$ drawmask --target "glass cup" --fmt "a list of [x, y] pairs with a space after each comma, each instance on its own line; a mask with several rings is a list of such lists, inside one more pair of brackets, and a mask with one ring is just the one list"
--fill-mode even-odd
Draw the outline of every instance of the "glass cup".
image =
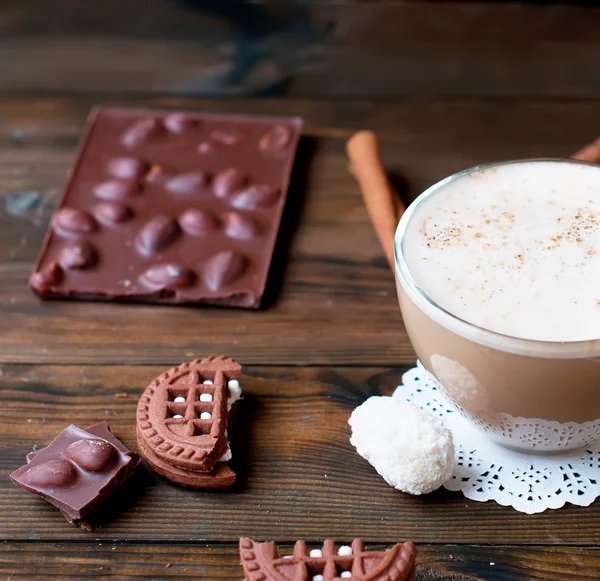
[[[489, 164], [462, 171], [439, 182], [422, 193], [406, 210], [397, 228], [395, 240], [395, 272], [398, 297], [405, 325], [412, 344], [421, 363], [436, 379], [459, 412], [495, 442], [525, 452], [554, 452], [582, 447], [600, 438], [600, 340], [572, 342], [549, 342], [523, 339], [497, 333], [478, 327], [455, 316], [438, 305], [417, 285], [410, 272], [403, 251], [407, 241], [405, 237], [407, 227], [417, 207], [433, 195], [442, 195], [447, 184], [468, 174], [502, 164]], [[530, 163], [538, 161], [555, 161], [563, 163], [585, 163], [566, 160], [546, 160], [513, 161], [504, 163]]]

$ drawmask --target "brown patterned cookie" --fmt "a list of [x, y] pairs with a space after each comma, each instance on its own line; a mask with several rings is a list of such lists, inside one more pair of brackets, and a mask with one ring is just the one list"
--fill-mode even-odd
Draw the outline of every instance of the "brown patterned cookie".
[[414, 581], [416, 550], [413, 543], [409, 542], [397, 544], [384, 551], [366, 551], [361, 539], [355, 539], [351, 546], [343, 546], [336, 550], [333, 540], [326, 540], [322, 548], [308, 551], [304, 541], [297, 541], [292, 556], [281, 557], [274, 542], [257, 543], [247, 538], [241, 538], [239, 544], [240, 557], [245, 576], [245, 581], [330, 581], [349, 578], [358, 581]]
[[165, 372], [149, 384], [139, 400], [137, 411], [137, 436], [141, 454], [158, 473], [174, 481], [187, 486], [217, 488], [232, 485], [235, 475], [228, 469], [224, 470], [221, 463], [231, 458], [226, 433], [229, 421], [229, 412], [233, 404], [240, 396], [239, 379], [241, 375], [241, 366], [232, 359], [224, 356], [220, 356], [184, 363]]
[[183, 469], [168, 463], [158, 457], [140, 441], [138, 436], [139, 451], [147, 463], [155, 472], [171, 481], [186, 487], [208, 489], [225, 489], [230, 487], [235, 481], [236, 475], [227, 465], [222, 462], [218, 462], [212, 472], [208, 473]]

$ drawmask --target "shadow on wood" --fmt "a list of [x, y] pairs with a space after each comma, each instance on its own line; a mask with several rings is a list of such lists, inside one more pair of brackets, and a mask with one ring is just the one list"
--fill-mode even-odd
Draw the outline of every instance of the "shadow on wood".
[[273, 305], [280, 293], [287, 264], [290, 257], [290, 245], [294, 234], [299, 225], [304, 202], [307, 178], [315, 147], [314, 138], [307, 136], [302, 136], [299, 141], [288, 190], [287, 198], [277, 238], [261, 307], [266, 308]]

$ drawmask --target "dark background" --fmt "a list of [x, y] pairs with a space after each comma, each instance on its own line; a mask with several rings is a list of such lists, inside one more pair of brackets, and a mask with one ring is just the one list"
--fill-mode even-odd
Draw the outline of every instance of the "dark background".
[[4, 93], [116, 93], [199, 95], [275, 95], [289, 98], [332, 99], [427, 99], [437, 97], [536, 97], [595, 98], [600, 92], [600, 15], [591, 3], [536, 2], [532, 3], [453, 1], [431, 2], [382, 0], [358, 1], [347, 0], [248, 2], [225, 0], [1, 0], [0, 5], [0, 91]]

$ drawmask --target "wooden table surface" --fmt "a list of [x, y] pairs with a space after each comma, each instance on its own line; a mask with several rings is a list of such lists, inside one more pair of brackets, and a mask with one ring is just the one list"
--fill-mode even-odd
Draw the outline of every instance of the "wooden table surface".
[[[391, 489], [350, 446], [347, 420], [352, 409], [372, 394], [389, 394], [415, 360], [397, 304], [394, 284], [354, 183], [346, 169], [344, 142], [356, 129], [371, 128], [380, 134], [387, 167], [402, 184], [407, 200], [449, 173], [486, 161], [541, 156], [566, 156], [600, 132], [600, 12], [591, 6], [551, 6], [466, 2], [299, 2], [323, 36], [305, 48], [304, 60], [293, 63], [282, 92], [269, 98], [249, 98], [253, 84], [235, 88], [236, 99], [206, 98], [205, 72], [227, 61], [231, 52], [196, 31], [202, 22], [218, 37], [217, 17], [190, 12], [190, 4], [148, 0], [143, 19], [132, 2], [109, 0], [84, 12], [77, 1], [8, 0], [0, 4], [0, 544], [0, 579], [242, 579], [235, 542], [242, 535], [290, 546], [298, 537], [317, 544], [329, 536], [342, 543], [360, 536], [373, 547], [409, 539], [419, 548], [418, 579], [589, 580], [600, 578], [600, 503], [527, 516], [491, 502], [478, 503], [444, 490], [419, 499]], [[271, 305], [261, 312], [39, 301], [28, 291], [27, 280], [92, 104], [139, 105], [207, 111], [301, 115], [307, 120], [270, 287]], [[135, 405], [146, 384], [163, 370], [186, 359], [228, 353], [244, 365], [245, 395], [232, 431], [233, 463], [240, 481], [228, 493], [206, 493], [180, 489], [143, 468], [127, 496], [91, 534], [66, 524], [56, 509], [10, 484], [8, 477], [33, 447], [46, 444], [69, 422], [83, 427], [104, 419], [127, 445], [135, 448]]]

